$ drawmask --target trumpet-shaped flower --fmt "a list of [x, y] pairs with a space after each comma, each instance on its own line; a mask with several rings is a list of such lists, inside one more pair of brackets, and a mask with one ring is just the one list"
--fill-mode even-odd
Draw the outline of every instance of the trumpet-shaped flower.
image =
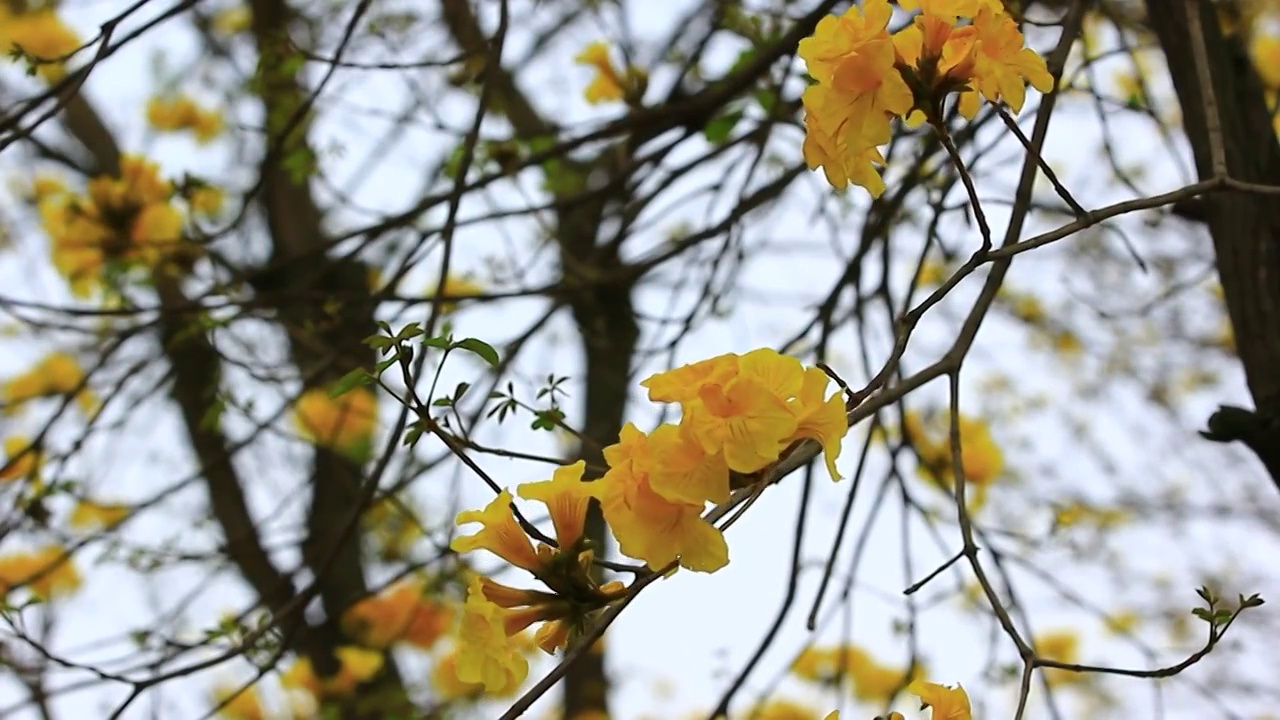
[[[1054, 79], [1047, 69], [1044, 59], [1033, 50], [1025, 47], [1025, 41], [1014, 19], [1003, 12], [984, 6], [973, 19], [977, 43], [971, 82], [972, 89], [991, 102], [1002, 100], [1015, 112], [1021, 111], [1025, 98], [1025, 83], [1028, 82], [1040, 92], [1046, 93], [1053, 89]], [[977, 101], [974, 93], [966, 93], [960, 104], [961, 113], [970, 118], [977, 112]]]
[[528, 662], [510, 640], [504, 622], [503, 609], [486, 598], [480, 578], [474, 578], [469, 587], [459, 631], [460, 645], [455, 664], [457, 678], [460, 682], [482, 685], [487, 692], [500, 693], [522, 684], [528, 673]]
[[835, 464], [841, 450], [843, 437], [848, 432], [848, 420], [842, 395], [839, 391], [826, 398], [825, 393], [829, 378], [823, 370], [815, 367], [804, 370], [803, 383], [793, 407], [798, 417], [798, 425], [793, 437], [789, 439], [810, 438], [821, 442], [826, 466], [832, 479], [837, 480], [841, 478]]
[[737, 375], [739, 368], [739, 356], [735, 354], [723, 354], [718, 356], [654, 374], [639, 384], [648, 390], [649, 400], [656, 402], [672, 402], [684, 404], [695, 401], [698, 396], [698, 388], [703, 384], [724, 382]]
[[952, 687], [918, 680], [909, 685], [908, 691], [920, 698], [922, 705], [931, 709], [932, 720], [972, 720], [970, 701], [966, 692], [961, 686]]
[[576, 62], [594, 67], [597, 73], [584, 92], [584, 96], [589, 103], [594, 104], [623, 99], [625, 90], [622, 79], [611, 61], [608, 44], [602, 41], [591, 42], [575, 59]]
[[650, 485], [650, 474], [656, 462], [648, 437], [629, 422], [622, 430], [619, 443], [604, 449], [610, 469], [599, 482], [603, 483], [602, 507], [604, 515], [624, 554], [643, 560], [654, 568], [661, 568], [678, 559], [682, 566], [695, 571], [712, 572], [728, 563], [728, 549], [721, 532], [701, 517], [704, 504], [673, 502], [656, 493]]
[[481, 523], [482, 529], [473, 535], [455, 537], [451, 544], [452, 549], [460, 553], [480, 549], [488, 550], [511, 564], [536, 573], [543, 566], [543, 561], [536, 552], [529, 537], [516, 520], [511, 507], [512, 499], [511, 493], [504, 489], [482, 510], [469, 510], [458, 513], [456, 524]]
[[795, 431], [799, 422], [784, 399], [776, 395], [761, 381], [749, 376], [740, 376], [722, 384], [707, 384], [700, 387], [698, 394], [699, 402], [688, 407], [683, 421], [708, 453], [723, 453], [728, 466], [735, 471], [746, 473], [754, 472], [777, 460], [788, 439]]
[[649, 478], [650, 487], [655, 493], [672, 502], [701, 505], [707, 502], [720, 503], [729, 499], [730, 493], [729, 468], [721, 453], [708, 453], [688, 429], [681, 425], [665, 424], [655, 429], [648, 438], [653, 460]]
[[574, 464], [557, 468], [549, 481], [522, 484], [517, 487], [517, 494], [525, 499], [542, 501], [547, 507], [560, 548], [566, 551], [576, 546], [583, 536], [586, 516], [590, 501], [600, 497], [601, 486], [593, 482], [584, 482], [582, 478], [585, 468], [585, 462], [580, 460]]

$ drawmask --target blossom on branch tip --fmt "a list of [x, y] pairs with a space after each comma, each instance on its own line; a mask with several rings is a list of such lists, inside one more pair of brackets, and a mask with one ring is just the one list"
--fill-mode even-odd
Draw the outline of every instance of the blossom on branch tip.
[[517, 487], [517, 494], [524, 499], [541, 501], [546, 505], [556, 534], [559, 549], [567, 551], [575, 547], [583, 537], [587, 511], [591, 500], [600, 498], [601, 486], [593, 482], [583, 482], [582, 477], [585, 470], [585, 461], [580, 460], [575, 463], [557, 468], [551, 480], [522, 484]]
[[456, 524], [481, 523], [482, 529], [472, 535], [455, 537], [451, 543], [451, 549], [460, 553], [481, 549], [487, 550], [511, 564], [536, 573], [542, 568], [544, 561], [535, 550], [531, 540], [517, 521], [511, 508], [512, 498], [510, 491], [504, 489], [482, 510], [466, 510], [457, 515]]

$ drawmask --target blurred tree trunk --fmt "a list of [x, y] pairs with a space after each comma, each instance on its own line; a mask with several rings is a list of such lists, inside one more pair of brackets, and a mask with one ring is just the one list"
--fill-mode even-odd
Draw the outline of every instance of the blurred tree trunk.
[[[1223, 407], [1210, 418], [1206, 437], [1223, 442], [1242, 441], [1256, 453], [1280, 489], [1280, 197], [1225, 189], [1205, 197], [1204, 218], [1214, 244], [1218, 270], [1237, 348], [1255, 408]], [[1245, 183], [1280, 186], [1280, 147], [1261, 84], [1239, 35], [1225, 36], [1220, 26], [1215, 3], [1201, 1], [1147, 0], [1147, 16], [1167, 59], [1199, 177], [1204, 181], [1214, 177], [1211, 129], [1213, 119], [1219, 128], [1229, 178]], [[1216, 118], [1212, 118], [1197, 66], [1194, 34], [1197, 22], [1205, 45], [1213, 98], [1217, 106]]]

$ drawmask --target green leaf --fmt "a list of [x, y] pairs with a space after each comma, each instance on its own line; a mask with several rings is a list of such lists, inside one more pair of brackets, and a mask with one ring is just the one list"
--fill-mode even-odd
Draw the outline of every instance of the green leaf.
[[704, 128], [703, 133], [707, 140], [714, 144], [721, 144], [727, 141], [734, 128], [744, 115], [741, 109], [726, 112], [710, 120]]
[[498, 353], [492, 346], [485, 342], [476, 338], [466, 338], [453, 344], [453, 347], [471, 352], [479, 356], [483, 359], [491, 366], [495, 367], [501, 362]]
[[373, 382], [374, 378], [363, 368], [356, 368], [346, 374], [330, 389], [329, 394], [330, 398], [336, 398], [348, 392], [355, 387], [359, 385], [364, 385]]
[[423, 342], [424, 345], [440, 349], [449, 349], [453, 347], [452, 338], [442, 335], [424, 339]]

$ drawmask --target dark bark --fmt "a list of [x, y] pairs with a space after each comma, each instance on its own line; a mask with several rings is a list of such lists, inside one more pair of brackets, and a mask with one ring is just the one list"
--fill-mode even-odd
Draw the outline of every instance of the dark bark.
[[[1201, 209], [1214, 245], [1219, 275], [1239, 355], [1255, 408], [1224, 408], [1210, 418], [1207, 438], [1223, 442], [1242, 441], [1257, 454], [1280, 489], [1280, 204], [1274, 196], [1225, 189], [1207, 197]], [[1240, 182], [1280, 186], [1280, 148], [1264, 96], [1263, 87], [1238, 36], [1223, 36], [1213, 3], [1172, 0], [1146, 0], [1147, 16], [1167, 59], [1199, 177], [1204, 181], [1214, 176], [1206, 98], [1196, 67], [1190, 11], [1198, 11], [1218, 113], [1228, 176]]]

